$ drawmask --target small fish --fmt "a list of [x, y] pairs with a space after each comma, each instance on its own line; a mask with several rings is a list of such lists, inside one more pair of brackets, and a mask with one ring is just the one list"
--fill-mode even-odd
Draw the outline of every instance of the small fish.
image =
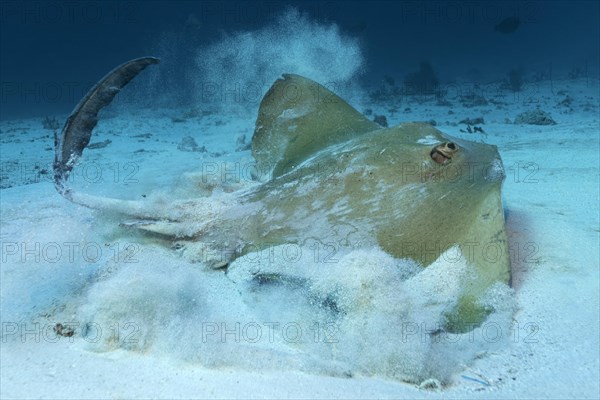
[[505, 34], [514, 33], [519, 27], [521, 23], [520, 19], [517, 17], [507, 17], [495, 26], [494, 30]]

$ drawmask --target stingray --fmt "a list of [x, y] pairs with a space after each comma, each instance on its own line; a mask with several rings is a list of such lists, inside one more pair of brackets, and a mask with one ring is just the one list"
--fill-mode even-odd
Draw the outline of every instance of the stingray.
[[[454, 309], [448, 312], [446, 330], [464, 331], [474, 323], [480, 323], [490, 311], [480, 305], [479, 300], [490, 286], [497, 282], [509, 283], [510, 267], [500, 190], [505, 176], [500, 156], [495, 146], [452, 138], [427, 123], [403, 123], [386, 129], [373, 122], [325, 87], [300, 75], [286, 74], [276, 80], [261, 101], [251, 145], [254, 160], [254, 180], [238, 190], [220, 192], [216, 195], [183, 199], [169, 203], [156, 204], [148, 200], [128, 200], [93, 196], [71, 190], [67, 184], [69, 176], [90, 139], [98, 114], [132, 78], [159, 59], [149, 57], [133, 60], [118, 67], [99, 82], [76, 107], [56, 140], [54, 170], [55, 186], [59, 193], [74, 203], [122, 216], [122, 225], [150, 235], [157, 235], [186, 253], [190, 258], [215, 268], [225, 268], [240, 255], [277, 245], [319, 243], [335, 249], [379, 248], [397, 259], [410, 259], [425, 268], [453, 249], [468, 260], [470, 278], [463, 289]], [[300, 265], [294, 272], [273, 269], [260, 272], [264, 277], [283, 276], [301, 281], [304, 276]]]

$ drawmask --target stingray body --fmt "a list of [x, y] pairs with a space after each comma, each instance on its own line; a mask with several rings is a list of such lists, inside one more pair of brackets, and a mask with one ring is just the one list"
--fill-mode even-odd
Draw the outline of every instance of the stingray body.
[[[510, 268], [501, 200], [501, 186], [505, 174], [495, 146], [454, 139], [425, 123], [406, 123], [390, 128], [383, 128], [366, 118], [333, 93], [317, 83], [297, 75], [285, 75], [274, 83], [261, 102], [252, 143], [252, 152], [256, 162], [256, 182], [238, 191], [205, 198], [187, 199], [158, 207], [144, 202], [92, 197], [66, 189], [65, 184], [70, 168], [64, 166], [66, 159], [71, 167], [87, 143], [85, 137], [93, 126], [73, 140], [69, 122], [64, 128], [61, 141], [57, 139], [56, 186], [69, 200], [93, 208], [121, 213], [137, 219], [127, 225], [160, 235], [187, 248], [192, 257], [217, 267], [224, 267], [241, 254], [279, 244], [296, 243], [300, 245], [316, 243], [336, 251], [366, 247], [379, 247], [396, 258], [411, 258], [426, 267], [450, 249], [459, 249], [459, 255], [467, 259], [472, 268], [472, 278], [468, 281], [455, 311], [449, 318], [457, 331], [475, 319], [481, 319], [482, 310], [476, 308], [477, 299], [494, 282], [508, 282]], [[92, 102], [90, 111], [80, 104], [69, 120], [80, 119], [83, 111], [95, 116], [102, 106]], [[149, 59], [138, 59], [144, 66], [150, 64]], [[303, 277], [300, 265], [296, 276]], [[120, 74], [119, 67], [110, 74]]]

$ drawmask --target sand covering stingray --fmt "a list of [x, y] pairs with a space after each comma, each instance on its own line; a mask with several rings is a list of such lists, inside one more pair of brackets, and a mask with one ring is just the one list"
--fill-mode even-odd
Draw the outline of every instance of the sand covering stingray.
[[[353, 249], [378, 247], [396, 259], [412, 259], [425, 268], [443, 256], [457, 265], [468, 265], [468, 274], [453, 309], [447, 311], [445, 330], [463, 333], [481, 322], [491, 310], [480, 304], [479, 299], [494, 282], [509, 282], [510, 268], [501, 198], [501, 185], [504, 178], [503, 166], [495, 146], [454, 139], [425, 123], [405, 123], [385, 129], [370, 121], [329, 90], [315, 82], [297, 75], [284, 75], [273, 84], [261, 103], [252, 142], [252, 153], [256, 161], [256, 182], [237, 191], [204, 198], [186, 199], [168, 205], [97, 197], [74, 192], [65, 186], [70, 171], [88, 142], [100, 109], [108, 104], [117, 92], [138, 73], [158, 59], [141, 58], [118, 67], [94, 87], [69, 118], [57, 143], [54, 168], [56, 187], [69, 200], [92, 208], [121, 213], [136, 219], [126, 225], [168, 238], [191, 259], [218, 268], [225, 268], [243, 254], [293, 242], [301, 246], [320, 246], [333, 254], [342, 255]], [[261, 282], [306, 282], [319, 271], [305, 271], [300, 262], [284, 268], [264, 263], [248, 274], [230, 268], [228, 275]], [[337, 307], [332, 299], [326, 304], [333, 309]]]

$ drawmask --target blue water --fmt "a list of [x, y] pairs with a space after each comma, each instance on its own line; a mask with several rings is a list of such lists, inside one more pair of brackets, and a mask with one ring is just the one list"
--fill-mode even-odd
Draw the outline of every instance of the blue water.
[[[520, 70], [526, 83], [542, 77], [560, 77], [576, 72], [581, 75], [598, 76], [599, 43], [599, 2], [591, 1], [495, 1], [491, 2], [401, 1], [396, 2], [374, 1], [307, 1], [275, 2], [265, 1], [185, 2], [181, 1], [125, 2], [8, 1], [1, 2], [0, 24], [1, 72], [0, 118], [68, 113], [87, 89], [110, 69], [124, 61], [145, 55], [152, 55], [164, 59], [154, 87], [134, 101], [155, 104], [162, 101], [170, 105], [187, 104], [198, 95], [198, 83], [212, 79], [215, 74], [203, 75], [198, 67], [198, 58], [212, 64], [214, 53], [201, 51], [215, 45], [236, 32], [254, 32], [277, 27], [282, 14], [292, 6], [306, 17], [305, 23], [280, 26], [272, 39], [253, 41], [255, 56], [251, 59], [234, 47], [225, 52], [236, 73], [242, 68], [250, 68], [244, 76], [220, 75], [241, 84], [267, 77], [264, 70], [257, 71], [256, 61], [272, 67], [292, 65], [314, 71], [312, 78], [323, 83], [333, 76], [342, 83], [351, 78], [354, 87], [377, 86], [387, 76], [400, 83], [424, 61], [431, 63], [441, 83], [451, 83], [463, 77], [480, 84], [506, 79], [510, 70]], [[345, 45], [353, 41], [359, 42], [362, 59], [347, 62], [361, 62], [361, 68], [354, 75], [341, 77], [335, 74], [352, 69], [351, 65], [339, 66], [319, 52], [351, 56]], [[306, 58], [286, 58], [292, 48], [278, 49], [278, 39], [290, 34], [297, 35]], [[337, 31], [341, 41], [336, 43], [322, 41], [328, 34], [314, 28], [316, 23]], [[505, 33], [494, 28], [507, 18], [518, 18], [518, 27]]]

